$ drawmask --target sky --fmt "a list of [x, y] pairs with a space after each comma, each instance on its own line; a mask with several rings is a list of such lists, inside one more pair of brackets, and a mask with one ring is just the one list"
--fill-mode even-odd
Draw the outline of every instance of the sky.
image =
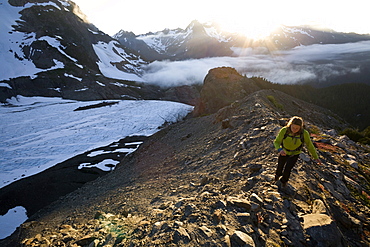
[[114, 35], [120, 30], [131, 31], [138, 35], [162, 30], [166, 28], [186, 28], [193, 19], [202, 22], [215, 22], [228, 31], [240, 32], [254, 38], [262, 36], [268, 33], [278, 25], [311, 25], [328, 28], [338, 31], [345, 32], [370, 33], [370, 18], [367, 0], [353, 0], [349, 1], [325, 0], [298, 1], [294, 0], [264, 0], [252, 1], [230, 0], [226, 1], [194, 0], [181, 1], [165, 0], [159, 0], [155, 1], [149, 0], [125, 1], [119, 0], [101, 0], [97, 1], [85, 0], [74, 0], [88, 19], [100, 29], [110, 35]]

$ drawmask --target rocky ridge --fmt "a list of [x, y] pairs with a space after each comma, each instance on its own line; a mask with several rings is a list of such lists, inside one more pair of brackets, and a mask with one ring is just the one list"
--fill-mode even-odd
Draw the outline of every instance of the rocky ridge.
[[[369, 194], [370, 162], [369, 147], [356, 144], [344, 136], [338, 136], [335, 128], [345, 127], [345, 123], [333, 113], [275, 90], [258, 90], [214, 112], [191, 118], [169, 126], [152, 136], [134, 153], [125, 157], [115, 171], [87, 184], [74, 192], [67, 195], [35, 214], [10, 237], [0, 243], [5, 246], [366, 246], [370, 244], [370, 225]], [[278, 157], [271, 144], [278, 131], [292, 115], [302, 116], [306, 121], [306, 127], [310, 132], [323, 162], [322, 167], [310, 161], [307, 152], [303, 153], [292, 173], [288, 187], [284, 188], [273, 180]]]

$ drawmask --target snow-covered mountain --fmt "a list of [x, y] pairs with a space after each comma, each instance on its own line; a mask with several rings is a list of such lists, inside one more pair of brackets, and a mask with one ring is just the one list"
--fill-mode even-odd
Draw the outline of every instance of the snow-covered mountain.
[[166, 59], [175, 60], [181, 60], [193, 58], [198, 58], [224, 56], [230, 56], [233, 54], [229, 43], [231, 36], [212, 23], [207, 23], [203, 24], [195, 20], [191, 22], [185, 30], [180, 28], [174, 29], [173, 30], [167, 29], [153, 33], [149, 33], [137, 36], [133, 33], [122, 30], [113, 36], [116, 39], [124, 46], [136, 51], [143, 57], [149, 60], [162, 60]]
[[362, 41], [370, 40], [370, 35], [362, 35], [354, 33], [342, 33], [336, 32], [332, 30], [317, 30], [313, 28], [301, 26], [302, 27], [294, 27], [282, 26], [266, 38], [267, 42], [273, 43], [278, 49], [290, 49], [302, 45], [306, 46], [316, 44], [339, 44], [352, 43]]
[[186, 59], [225, 56], [234, 56], [238, 54], [234, 51], [247, 48], [265, 47], [267, 49], [260, 49], [261, 51], [290, 49], [301, 45], [324, 44], [342, 44], [370, 40], [370, 35], [361, 35], [353, 33], [340, 33], [329, 30], [317, 30], [307, 27], [294, 27], [282, 26], [265, 38], [256, 40], [247, 37], [240, 34], [227, 32], [220, 29], [216, 24], [210, 23], [201, 23], [197, 21], [193, 21], [185, 30], [179, 28], [171, 30], [167, 29], [158, 32], [139, 35], [122, 30], [113, 36], [117, 40], [126, 47], [137, 51], [141, 56], [151, 60], [162, 60], [166, 59], [175, 60], [182, 60]]
[[26, 96], [42, 95], [47, 96], [55, 96], [78, 99], [99, 99], [124, 97], [128, 95], [132, 98], [141, 98], [141, 92], [133, 82], [143, 81], [140, 76], [142, 65], [147, 63], [136, 54], [124, 47], [110, 36], [100, 31], [92, 24], [87, 21], [85, 16], [80, 10], [78, 6], [71, 1], [63, 0], [11, 0], [1, 1], [0, 8], [1, 21], [0, 26], [0, 101], [4, 102], [6, 98], [20, 94]]

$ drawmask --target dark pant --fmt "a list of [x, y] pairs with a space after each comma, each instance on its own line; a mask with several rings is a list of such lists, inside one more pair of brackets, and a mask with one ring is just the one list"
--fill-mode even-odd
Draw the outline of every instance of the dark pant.
[[296, 163], [298, 159], [299, 155], [288, 155], [284, 156], [280, 155], [278, 157], [278, 164], [276, 172], [276, 176], [282, 176], [282, 178], [280, 179], [282, 183], [286, 183], [289, 179], [291, 172], [292, 169]]

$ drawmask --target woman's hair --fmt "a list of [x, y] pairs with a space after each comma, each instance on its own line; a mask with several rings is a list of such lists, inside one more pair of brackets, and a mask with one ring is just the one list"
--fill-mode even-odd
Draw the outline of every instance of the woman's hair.
[[292, 124], [293, 124], [297, 125], [301, 127], [299, 132], [297, 133], [302, 133], [304, 128], [304, 122], [302, 118], [297, 116], [295, 116], [291, 118], [286, 126], [290, 132], [290, 128]]

